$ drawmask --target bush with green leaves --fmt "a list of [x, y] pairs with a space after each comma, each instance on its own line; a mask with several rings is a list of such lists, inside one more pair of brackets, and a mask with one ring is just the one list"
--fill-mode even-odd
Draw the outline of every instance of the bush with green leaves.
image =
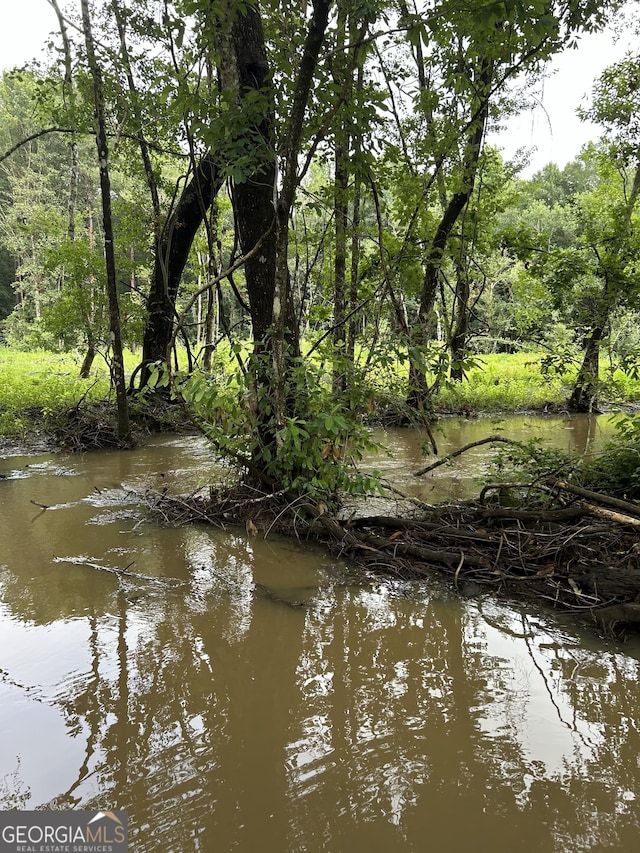
[[606, 445], [602, 452], [585, 461], [580, 470], [580, 481], [585, 487], [630, 499], [640, 499], [640, 422], [637, 415], [618, 419], [615, 425], [617, 434], [613, 440]]
[[534, 483], [542, 481], [549, 477], [560, 477], [570, 479], [575, 471], [579, 463], [580, 458], [557, 448], [550, 447], [540, 438], [533, 438], [522, 442], [514, 442], [504, 446], [499, 449], [490, 469], [492, 478], [499, 482], [520, 483]]
[[[381, 491], [379, 474], [359, 472], [357, 465], [365, 453], [380, 449], [364, 423], [359, 392], [352, 400], [337, 399], [332, 395], [331, 378], [322, 365], [311, 360], [295, 364], [290, 372], [287, 392], [296, 409], [281, 426], [276, 425], [270, 396], [257, 393], [249, 373], [222, 371], [215, 373], [195, 372], [189, 375], [170, 375], [160, 364], [153, 369], [148, 392], [170, 385], [174, 394], [180, 395], [200, 428], [223, 458], [247, 472], [249, 477], [280, 490], [336, 505], [341, 494], [362, 495]], [[272, 435], [273, 442], [263, 442], [261, 435]], [[260, 417], [261, 429], [256, 428]]]

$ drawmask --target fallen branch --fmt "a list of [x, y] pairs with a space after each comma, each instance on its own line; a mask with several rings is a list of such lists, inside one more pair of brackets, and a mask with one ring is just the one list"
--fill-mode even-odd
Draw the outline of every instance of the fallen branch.
[[[453, 552], [440, 549], [435, 549], [424, 546], [387, 539], [368, 533], [363, 533], [357, 538], [384, 551], [392, 550], [394, 554], [398, 554], [415, 557], [429, 563], [434, 563], [452, 568], [457, 567], [460, 561], [461, 552]], [[464, 560], [468, 565], [491, 570], [491, 565], [485, 557], [477, 557], [466, 554]]]
[[626, 501], [601, 493], [586, 489], [582, 487], [550, 477], [545, 480], [546, 484], [553, 488], [568, 492], [575, 495], [585, 498], [592, 502], [601, 503], [619, 509], [636, 516], [640, 517], [640, 505]]
[[606, 518], [618, 523], [628, 525], [635, 527], [640, 527], [640, 519], [636, 518], [616, 512], [615, 511], [592, 505], [584, 505], [589, 510], [590, 514]]
[[380, 527], [394, 530], [415, 531], [419, 533], [426, 533], [456, 539], [469, 539], [484, 542], [493, 540], [493, 535], [472, 529], [468, 530], [444, 524], [389, 516], [367, 516], [353, 518], [347, 524], [347, 528]]
[[50, 505], [46, 505], [38, 502], [32, 499], [30, 502], [32, 504], [43, 510], [47, 510], [47, 509], [51, 508]]
[[492, 443], [503, 443], [520, 446], [519, 442], [499, 436], [494, 435], [474, 442], [471, 442], [433, 463], [414, 473], [415, 477], [421, 476], [432, 471], [441, 466], [446, 464], [467, 451], [476, 447]]
[[187, 583], [173, 578], [166, 578], [149, 576], [129, 571], [131, 563], [123, 569], [119, 569], [75, 558], [66, 558], [54, 557], [54, 562], [85, 566], [89, 567], [96, 570], [113, 574], [120, 578], [125, 577], [169, 587], [182, 587], [187, 586]]
[[480, 511], [485, 518], [493, 518], [508, 519], [535, 522], [562, 522], [573, 521], [591, 513], [592, 507], [581, 503], [577, 506], [555, 510], [524, 510], [506, 507], [484, 508]]

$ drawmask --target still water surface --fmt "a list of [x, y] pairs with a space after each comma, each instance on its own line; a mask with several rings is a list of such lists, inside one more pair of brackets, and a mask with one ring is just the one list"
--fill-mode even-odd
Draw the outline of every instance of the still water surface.
[[[373, 578], [364, 586], [350, 585], [345, 567], [304, 545], [202, 527], [166, 528], [147, 516], [132, 491], [147, 487], [187, 490], [207, 483], [216, 471], [206, 447], [197, 438], [163, 439], [135, 452], [0, 457], [0, 587], [0, 808], [124, 808], [129, 812], [133, 851], [242, 851], [246, 853], [438, 851], [637, 851], [640, 844], [640, 644], [615, 647], [541, 613], [497, 604], [488, 599], [459, 601], [438, 585], [400, 586]], [[387, 436], [394, 455], [377, 461], [397, 487], [428, 498], [469, 493], [487, 460], [484, 450], [427, 482], [409, 477], [423, 462], [416, 435], [396, 430]], [[559, 446], [584, 448], [610, 427], [604, 422], [510, 419], [502, 425], [510, 438], [541, 430]], [[490, 433], [491, 423], [450, 421], [440, 439], [442, 452]], [[97, 567], [120, 568], [130, 567], [158, 582], [119, 578]]]

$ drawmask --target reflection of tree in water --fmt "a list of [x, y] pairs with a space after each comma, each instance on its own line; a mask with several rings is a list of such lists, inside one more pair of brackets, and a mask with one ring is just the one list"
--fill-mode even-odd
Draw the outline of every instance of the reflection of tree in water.
[[[264, 627], [253, 628], [251, 617], [253, 597], [250, 544], [244, 541], [245, 559], [237, 547], [234, 561], [227, 558], [228, 542], [218, 546], [207, 537], [198, 542], [187, 536], [185, 546], [192, 568], [190, 593], [169, 593], [163, 598], [142, 598], [132, 606], [123, 594], [118, 595], [117, 617], [90, 618], [91, 677], [74, 685], [74, 691], [58, 699], [70, 736], [86, 736], [86, 757], [73, 784], [47, 805], [57, 808], [105, 806], [128, 809], [133, 818], [133, 833], [153, 830], [151, 840], [136, 838], [136, 850], [154, 849], [164, 836], [176, 849], [192, 849], [194, 834], [221, 819], [231, 823], [256, 821], [255, 806], [263, 792], [267, 776], [278, 802], [283, 800], [284, 769], [280, 786], [274, 786], [273, 767], [280, 763], [282, 737], [265, 736], [264, 730], [282, 729], [288, 706], [269, 708], [268, 697], [275, 669], [292, 674], [298, 652], [286, 636], [266, 637]], [[249, 779], [266, 742], [269, 746], [254, 794]], [[271, 669], [261, 668], [260, 662], [273, 638], [279, 649], [268, 657]], [[269, 725], [271, 714], [277, 718], [277, 724]]]
[[199, 627], [209, 631], [212, 624], [221, 625], [228, 616], [224, 592], [210, 583], [208, 607], [202, 607], [206, 583], [201, 576], [194, 583], [198, 607], [191, 610], [184, 605], [183, 592], [154, 600], [152, 609], [145, 598], [133, 608], [122, 593], [118, 597], [118, 613], [115, 625], [112, 617], [91, 621], [92, 677], [80, 692], [60, 700], [71, 733], [86, 732], [87, 742], [86, 758], [73, 785], [48, 805], [60, 808], [110, 804], [114, 808], [127, 808], [135, 817], [134, 825], [153, 825], [156, 840], [165, 828], [174, 844], [179, 844], [181, 824], [177, 817], [184, 815], [184, 850], [189, 848], [191, 810], [185, 810], [185, 802], [199, 798], [201, 811], [207, 815], [207, 776], [216, 765], [214, 747], [229, 715], [223, 691], [216, 690], [215, 674]]
[[[86, 738], [86, 752], [75, 781], [50, 804], [59, 808], [105, 806], [129, 809], [136, 851], [197, 848], [197, 837], [211, 832], [218, 848], [275, 851], [423, 849], [458, 850], [479, 844], [495, 850], [584, 850], [607, 846], [625, 850], [638, 832], [638, 803], [630, 797], [639, 792], [638, 663], [630, 658], [542, 629], [508, 614], [491, 620], [456, 602], [417, 602], [395, 597], [386, 589], [353, 590], [326, 586], [306, 608], [292, 608], [254, 594], [250, 543], [235, 542], [235, 562], [229, 559], [229, 545], [192, 531], [184, 540], [185, 559], [190, 568], [190, 589], [138, 597], [113, 595], [113, 615], [88, 615], [87, 672], [52, 699], [63, 712], [70, 737]], [[535, 725], [563, 732], [564, 753], [554, 766], [545, 763], [527, 737], [535, 705], [542, 716]], [[19, 770], [10, 782], [17, 806], [30, 798]]]
[[21, 760], [18, 755], [15, 770], [0, 777], [0, 800], [2, 811], [19, 810], [23, 810], [29, 808], [29, 801], [31, 797], [31, 791], [29, 787], [21, 778]]
[[544, 672], [550, 694], [554, 695], [564, 722], [574, 733], [574, 755], [564, 757], [562, 769], [546, 778], [537, 779], [530, 795], [544, 801], [549, 812], [558, 849], [588, 850], [601, 849], [632, 850], [637, 848], [640, 824], [640, 736], [638, 728], [638, 681], [640, 666], [638, 661], [619, 653], [598, 648], [589, 650], [569, 636], [556, 641], [547, 636], [530, 641], [531, 654], [536, 656], [540, 670]]
[[[363, 824], [371, 823], [373, 849], [391, 849], [403, 838], [418, 839], [428, 829], [429, 848], [455, 850], [481, 841], [498, 849], [578, 850], [618, 839], [621, 850], [639, 824], [638, 809], [629, 792], [622, 798], [620, 780], [632, 791], [639, 791], [637, 723], [633, 723], [638, 691], [629, 696], [628, 685], [637, 683], [637, 663], [621, 656], [590, 653], [579, 646], [568, 652], [545, 635], [538, 642], [518, 640], [520, 654], [535, 652], [539, 669], [551, 683], [545, 715], [567, 712], [574, 751], [554, 773], [528, 748], [521, 729], [530, 697], [531, 673], [520, 673], [522, 684], [514, 691], [512, 660], [496, 660], [483, 637], [483, 620], [466, 616], [457, 606], [417, 609], [399, 602], [382, 603], [379, 595], [362, 593], [351, 602], [343, 598], [340, 616], [333, 607], [308, 615], [303, 652], [298, 669], [302, 715], [293, 727], [288, 758], [290, 799], [295, 805], [290, 849], [298, 849], [307, 827], [325, 824], [328, 837], [340, 838], [340, 847], [362, 842]], [[576, 680], [577, 666], [593, 674]], [[617, 712], [603, 714], [603, 700]]]

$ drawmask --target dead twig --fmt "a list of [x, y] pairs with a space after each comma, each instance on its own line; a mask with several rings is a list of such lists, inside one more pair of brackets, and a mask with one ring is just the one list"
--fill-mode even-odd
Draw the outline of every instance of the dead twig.
[[129, 563], [125, 568], [121, 569], [103, 565], [85, 560], [76, 558], [72, 558], [54, 557], [54, 562], [59, 563], [65, 563], [89, 567], [98, 571], [103, 571], [115, 575], [119, 578], [124, 577], [172, 588], [187, 586], [187, 583], [173, 578], [168, 578], [149, 576], [134, 572], [129, 571], [130, 567], [135, 563]]

